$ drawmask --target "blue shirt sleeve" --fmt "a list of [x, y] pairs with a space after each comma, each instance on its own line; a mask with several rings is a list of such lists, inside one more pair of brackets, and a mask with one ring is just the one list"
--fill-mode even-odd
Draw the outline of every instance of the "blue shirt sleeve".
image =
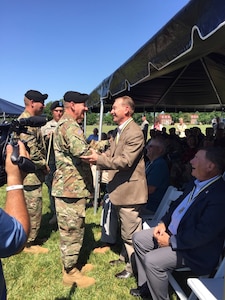
[[22, 247], [26, 241], [26, 234], [20, 222], [19, 222], [14, 218], [7, 214], [4, 210], [0, 209], [0, 258], [8, 257], [18, 252]]

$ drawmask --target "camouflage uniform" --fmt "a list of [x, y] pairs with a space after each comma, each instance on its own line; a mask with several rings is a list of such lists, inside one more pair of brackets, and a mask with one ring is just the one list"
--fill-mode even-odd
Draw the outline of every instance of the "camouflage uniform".
[[58, 125], [54, 133], [54, 147], [56, 163], [56, 170], [53, 181], [52, 190], [52, 194], [55, 198], [56, 211], [60, 236], [60, 242], [61, 254], [65, 270], [70, 269], [76, 266], [80, 250], [83, 242], [86, 200], [93, 192], [93, 182], [91, 170], [89, 164], [84, 163], [79, 157], [82, 155], [87, 153], [89, 146], [86, 142], [83, 132], [78, 123], [68, 114], [66, 112], [58, 122]]
[[[36, 239], [40, 226], [42, 214], [42, 184], [44, 181], [46, 169], [46, 162], [45, 158], [46, 152], [40, 128], [38, 127], [27, 127], [29, 132], [20, 134], [20, 139], [27, 142], [27, 146], [29, 147], [30, 151], [30, 158], [35, 164], [37, 168], [36, 172], [28, 174], [24, 180], [24, 191], [27, 207], [29, 213], [31, 226], [30, 233], [28, 239], [28, 243], [32, 242]], [[25, 110], [20, 116], [19, 118], [27, 118], [31, 117], [30, 113]]]
[[[53, 119], [52, 120], [46, 123], [46, 125], [42, 126], [41, 129], [42, 134], [44, 138], [44, 140], [46, 144], [46, 150], [48, 150], [49, 146], [49, 142], [51, 142], [50, 149], [50, 151], [48, 165], [50, 169], [50, 172], [46, 175], [45, 180], [45, 184], [47, 185], [48, 189], [49, 196], [50, 202], [50, 208], [52, 213], [55, 213], [55, 202], [54, 198], [51, 194], [52, 188], [53, 175], [56, 169], [55, 162], [55, 158], [53, 146], [53, 133], [58, 123], [58, 122]], [[51, 135], [51, 139], [50, 137]]]

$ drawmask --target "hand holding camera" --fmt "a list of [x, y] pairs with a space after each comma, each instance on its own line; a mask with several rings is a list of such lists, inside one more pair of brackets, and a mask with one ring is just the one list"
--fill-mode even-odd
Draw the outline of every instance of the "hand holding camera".
[[46, 122], [46, 119], [43, 117], [31, 117], [17, 120], [13, 120], [10, 124], [4, 124], [0, 125], [1, 138], [0, 143], [1, 156], [0, 159], [0, 187], [6, 183], [6, 173], [5, 168], [6, 150], [9, 144], [12, 146], [12, 151], [10, 157], [12, 164], [17, 165], [22, 172], [27, 173], [33, 173], [36, 171], [36, 167], [34, 163], [30, 160], [25, 152], [30, 149], [26, 149], [26, 146], [20, 141], [18, 137], [20, 133], [30, 134], [26, 126], [35, 127], [43, 126]]
[[7, 175], [7, 181], [8, 185], [15, 184], [21, 184], [23, 181], [28, 172], [25, 170], [21, 169], [17, 161], [24, 160], [24, 159], [29, 161], [29, 155], [23, 142], [19, 141], [16, 147], [18, 153], [18, 157], [16, 162], [12, 162], [15, 158], [15, 149], [16, 148], [11, 145], [10, 144], [6, 146], [6, 156], [5, 167], [5, 171]]

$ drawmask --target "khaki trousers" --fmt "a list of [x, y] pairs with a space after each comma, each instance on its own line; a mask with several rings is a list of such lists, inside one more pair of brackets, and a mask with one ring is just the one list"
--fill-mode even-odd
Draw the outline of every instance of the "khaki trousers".
[[134, 254], [134, 250], [132, 241], [132, 237], [134, 233], [142, 230], [142, 220], [140, 216], [141, 209], [144, 205], [135, 205], [131, 206], [115, 206], [121, 225], [121, 237], [123, 241], [127, 253], [128, 259], [125, 270], [131, 273], [136, 273]]

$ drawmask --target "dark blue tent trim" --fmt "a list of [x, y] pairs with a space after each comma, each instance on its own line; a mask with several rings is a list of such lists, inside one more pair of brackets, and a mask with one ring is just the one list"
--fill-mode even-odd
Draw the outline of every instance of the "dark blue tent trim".
[[141, 109], [146, 108], [158, 110], [203, 110], [222, 109], [225, 105], [225, 91], [224, 87], [225, 79], [225, 0], [192, 0], [179, 12], [156, 34], [142, 47], [120, 67], [112, 74], [104, 80], [90, 95], [88, 106], [93, 108], [99, 105], [100, 99], [104, 99], [105, 103], [110, 105], [115, 97], [125, 94], [128, 94], [134, 98], [137, 108]]
[[24, 110], [24, 107], [21, 106], [8, 101], [0, 98], [0, 114], [5, 116], [17, 116], [21, 114]]

